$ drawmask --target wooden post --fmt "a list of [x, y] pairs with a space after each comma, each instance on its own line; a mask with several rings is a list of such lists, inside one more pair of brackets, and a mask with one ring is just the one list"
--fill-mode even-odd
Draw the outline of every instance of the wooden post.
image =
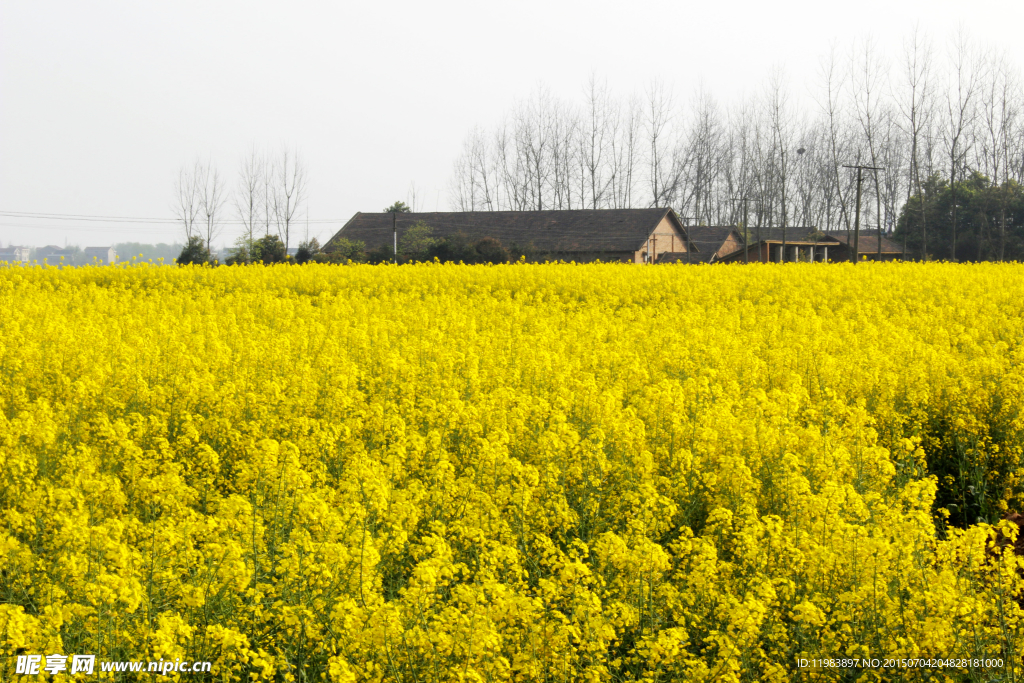
[[749, 198], [743, 197], [738, 198], [734, 198], [730, 201], [735, 201], [742, 202], [744, 207], [743, 218], [744, 227], [742, 236], [744, 243], [744, 259], [745, 263], [749, 263], [749, 240], [750, 234], [748, 224], [748, 212]]
[[749, 253], [748, 244], [749, 238], [748, 215], [748, 200], [744, 197], [744, 232], [743, 236], [745, 248], [745, 263], [749, 263]]
[[393, 211], [392, 213], [393, 219], [393, 256], [394, 264], [397, 265], [397, 212]]
[[844, 167], [857, 169], [857, 184], [856, 199], [855, 222], [854, 236], [851, 254], [851, 259], [855, 264], [859, 259], [859, 224], [861, 196], [862, 191], [861, 186], [863, 179], [862, 170], [885, 170], [881, 167], [872, 167], [857, 165], [844, 165]]
[[851, 253], [852, 260], [856, 264], [859, 259], [859, 228], [860, 210], [862, 190], [862, 168], [858, 166], [857, 171], [855, 224], [853, 247]]

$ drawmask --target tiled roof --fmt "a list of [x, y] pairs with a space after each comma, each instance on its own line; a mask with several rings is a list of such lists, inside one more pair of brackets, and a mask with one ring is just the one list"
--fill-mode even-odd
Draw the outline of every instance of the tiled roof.
[[779, 226], [772, 227], [752, 227], [748, 229], [749, 240], [752, 245], [759, 239], [764, 242], [782, 242], [785, 231], [785, 242], [801, 242], [805, 243], [834, 242], [836, 233], [824, 232], [820, 231], [814, 226], [789, 226], [784, 230]]
[[[857, 244], [859, 253], [863, 254], [878, 253], [878, 236], [875, 234], [865, 234], [865, 231], [861, 231]], [[904, 250], [902, 246], [895, 243], [883, 236], [881, 239], [881, 249], [883, 254], [890, 254], [897, 253], [902, 254]], [[854, 237], [852, 230], [848, 239], [846, 231], [838, 231], [840, 232], [828, 233], [840, 242], [852, 248]]]
[[[641, 250], [650, 234], [668, 213], [678, 226], [678, 219], [669, 208], [646, 209], [533, 211], [401, 213], [395, 214], [399, 239], [412, 226], [421, 222], [431, 227], [433, 236], [438, 237], [460, 234], [473, 241], [486, 237], [495, 238], [507, 247], [514, 244], [520, 248], [531, 246], [540, 251], [557, 253], [610, 252], [629, 252]], [[339, 238], [362, 241], [369, 251], [393, 243], [392, 213], [358, 213], [323, 247], [328, 252]]]

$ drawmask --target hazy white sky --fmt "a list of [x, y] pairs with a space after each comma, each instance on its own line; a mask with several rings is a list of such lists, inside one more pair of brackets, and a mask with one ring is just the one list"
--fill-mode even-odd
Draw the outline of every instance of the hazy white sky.
[[[794, 96], [805, 95], [815, 83], [819, 61], [834, 41], [847, 50], [853, 41], [870, 35], [882, 48], [898, 56], [902, 39], [918, 24], [942, 55], [948, 38], [963, 24], [977, 43], [1004, 49], [1015, 63], [1024, 66], [1024, 1], [1008, 0], [968, 3], [958, 0], [859, 0], [855, 2], [632, 2], [537, 0], [510, 2], [185, 2], [4, 0], [0, 5], [0, 211], [169, 218], [178, 168], [199, 156], [211, 159], [233, 187], [242, 154], [253, 144], [274, 152], [287, 145], [300, 150], [309, 171], [308, 215], [311, 220], [346, 219], [357, 211], [379, 211], [396, 199], [407, 200], [415, 183], [418, 210], [448, 209], [448, 178], [465, 136], [475, 124], [490, 128], [514, 102], [544, 83], [558, 97], [577, 100], [592, 71], [619, 94], [639, 91], [655, 77], [670, 85], [682, 106], [700, 81], [723, 103], [760, 89], [773, 65], [785, 69]], [[173, 225], [38, 220], [0, 216], [0, 242], [30, 245], [173, 241], [182, 237]], [[310, 236], [329, 237], [340, 224], [313, 223]], [[238, 231], [230, 227], [219, 242], [229, 243]]]

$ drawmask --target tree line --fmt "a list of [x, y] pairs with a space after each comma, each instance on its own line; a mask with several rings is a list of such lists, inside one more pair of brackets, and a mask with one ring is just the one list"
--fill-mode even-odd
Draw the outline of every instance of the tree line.
[[[227, 189], [223, 178], [212, 162], [197, 158], [192, 164], [181, 167], [174, 189], [173, 208], [187, 243], [182, 255], [190, 258], [210, 260], [213, 240], [220, 236], [225, 224], [240, 225], [243, 229], [235, 241], [235, 259], [250, 261], [254, 251], [272, 249], [266, 239], [274, 235], [282, 245], [286, 255], [294, 238], [307, 196], [307, 174], [306, 167], [299, 154], [287, 148], [275, 155], [262, 152], [253, 146], [243, 159], [232, 191]], [[264, 238], [261, 248], [256, 242]]]
[[[294, 255], [288, 253], [285, 244], [278, 234], [268, 232], [259, 238], [247, 239], [247, 233], [238, 241], [230, 256], [224, 260], [224, 265], [241, 265], [251, 263], [278, 264], [332, 263], [336, 264], [359, 263], [409, 263], [438, 260], [443, 262], [484, 263], [505, 263], [523, 258], [529, 260], [544, 260], [547, 256], [529, 245], [522, 247], [513, 244], [506, 247], [499, 240], [490, 237], [474, 240], [462, 234], [456, 234], [440, 237], [433, 235], [433, 228], [421, 220], [404, 232], [398, 243], [398, 252], [388, 243], [368, 251], [363, 241], [341, 238], [335, 239], [330, 252], [324, 251], [317, 238], [308, 238], [300, 243]], [[220, 260], [212, 254], [202, 235], [192, 235], [182, 248], [176, 260], [179, 265], [220, 265]], [[398, 201], [385, 209], [386, 213], [407, 213], [412, 211], [404, 202]]]
[[915, 29], [898, 48], [898, 56], [890, 58], [869, 38], [842, 50], [835, 46], [821, 59], [812, 110], [798, 110], [781, 70], [772, 71], [760, 92], [734, 106], [722, 106], [705, 87], [682, 103], [661, 83], [653, 82], [639, 93], [620, 98], [592, 76], [580, 102], [562, 101], [543, 88], [515, 104], [496, 127], [471, 131], [455, 164], [450, 183], [451, 204], [460, 211], [673, 207], [687, 223], [708, 225], [813, 226], [825, 231], [851, 230], [856, 216], [857, 165], [875, 167], [862, 175], [861, 229], [878, 230], [906, 242], [910, 256], [945, 258], [1009, 258], [1024, 254], [1024, 217], [1014, 211], [1024, 174], [1024, 98], [1019, 70], [1003, 53], [974, 45], [962, 31], [937, 47]]

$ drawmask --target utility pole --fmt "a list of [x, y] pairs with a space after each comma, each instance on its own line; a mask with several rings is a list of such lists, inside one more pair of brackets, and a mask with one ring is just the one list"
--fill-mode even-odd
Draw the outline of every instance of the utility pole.
[[882, 247], [881, 243], [882, 237], [882, 229], [881, 216], [877, 217], [878, 228], [877, 253], [876, 260], [880, 262], [882, 259]]
[[[883, 168], [858, 165], [842, 165], [846, 168], [853, 168], [857, 169], [857, 183], [856, 200], [855, 219], [854, 240], [853, 247], [851, 251], [851, 259], [855, 264], [859, 259], [859, 225], [863, 175], [862, 174], [863, 170], [884, 170]], [[880, 239], [880, 227], [879, 229], [879, 241]]]
[[[786, 263], [787, 237], [787, 223], [788, 217], [786, 203], [786, 184], [785, 161], [785, 148], [782, 148], [782, 155], [783, 172], [782, 177], [782, 194], [781, 199], [782, 219], [781, 223], [782, 231], [781, 263]], [[797, 150], [798, 160], [806, 152], [805, 148], [801, 147]]]
[[394, 264], [397, 265], [397, 212], [392, 211], [393, 223], [393, 254]]
[[[759, 215], [758, 224], [756, 227], [756, 239], [758, 246], [758, 263], [764, 263], [764, 258], [762, 254], [762, 245], [761, 220], [764, 215], [763, 197], [759, 204]], [[768, 257], [770, 263], [770, 252], [769, 250]]]
[[689, 226], [685, 225], [686, 222], [691, 219], [696, 219], [693, 217], [679, 216], [680, 221], [684, 223], [683, 228], [686, 235], [687, 261], [688, 265], [692, 263], [691, 255], [692, 251], [692, 242], [688, 228]]
[[[744, 207], [743, 212], [744, 234], [743, 232], [744, 244], [744, 251], [745, 253], [744, 262], [749, 264], [749, 239], [748, 216], [748, 208], [749, 198], [745, 197], [741, 197], [739, 198], [734, 198], [730, 201], [737, 202], [742, 202]], [[760, 251], [760, 242], [758, 245]]]

